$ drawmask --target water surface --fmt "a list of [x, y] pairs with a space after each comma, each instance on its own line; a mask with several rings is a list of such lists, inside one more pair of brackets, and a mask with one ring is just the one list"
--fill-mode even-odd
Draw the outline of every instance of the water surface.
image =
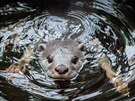
[[[135, 13], [130, 2], [119, 2], [111, 0], [72, 0], [56, 1], [50, 0], [45, 1], [39, 0], [41, 1], [26, 2], [22, 2], [16, 1], [12, 2], [4, 2], [0, 9], [0, 68], [0, 100], [5, 101], [39, 101], [46, 100], [44, 101], [59, 100], [71, 100], [75, 101], [82, 100], [96, 101], [103, 100], [101, 101], [108, 100], [113, 101], [122, 100], [122, 101], [126, 100], [130, 101], [135, 99], [134, 81], [134, 65], [129, 68], [133, 70], [127, 71], [126, 75], [127, 82], [129, 82], [130, 92], [131, 92], [130, 97], [125, 96], [117, 93], [113, 87], [109, 82], [104, 73], [99, 67], [97, 63], [96, 57], [96, 53], [92, 53], [95, 51], [91, 51], [95, 44], [101, 44], [98, 40], [92, 43], [88, 40], [96, 39], [95, 32], [100, 32], [101, 37], [105, 36], [109, 37], [108, 40], [104, 40], [104, 46], [108, 42], [108, 48], [103, 50], [103, 51], [107, 53], [111, 60], [114, 68], [118, 68], [121, 63], [116, 63], [116, 58], [122, 58], [114, 54], [120, 51], [128, 55], [122, 59], [126, 62], [135, 54], [134, 49], [135, 51], [135, 35], [134, 30], [135, 26]], [[47, 41], [58, 39], [66, 39], [68, 38], [73, 39], [80, 42], [84, 43], [87, 47], [88, 58], [89, 64], [85, 65], [76, 79], [71, 81], [59, 82], [53, 82], [53, 80], [47, 77], [39, 64], [38, 60], [34, 59], [27, 68], [29, 69], [26, 74], [20, 73], [8, 73], [4, 71], [7, 68], [13, 63], [17, 61], [22, 55], [26, 47], [31, 44], [36, 42], [40, 39]], [[112, 45], [113, 42], [117, 42], [117, 39], [120, 39], [121, 43], [115, 43]], [[121, 50], [122, 45], [126, 49]], [[122, 65], [125, 66], [125, 71], [127, 67], [125, 64]]]

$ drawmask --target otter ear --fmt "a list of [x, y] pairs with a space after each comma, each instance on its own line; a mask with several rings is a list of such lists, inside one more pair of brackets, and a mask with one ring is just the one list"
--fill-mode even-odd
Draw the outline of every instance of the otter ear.
[[40, 52], [44, 51], [46, 48], [46, 47], [45, 43], [42, 43], [38, 45], [37, 51]]
[[85, 49], [85, 47], [83, 43], [82, 43], [78, 45], [78, 48], [82, 51], [86, 50]]

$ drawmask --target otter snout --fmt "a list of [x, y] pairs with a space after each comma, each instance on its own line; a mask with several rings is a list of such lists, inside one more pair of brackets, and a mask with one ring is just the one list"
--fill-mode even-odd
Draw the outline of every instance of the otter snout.
[[56, 68], [55, 66], [55, 71], [59, 74], [66, 74], [69, 70], [66, 65], [62, 64], [60, 66], [59, 64]]

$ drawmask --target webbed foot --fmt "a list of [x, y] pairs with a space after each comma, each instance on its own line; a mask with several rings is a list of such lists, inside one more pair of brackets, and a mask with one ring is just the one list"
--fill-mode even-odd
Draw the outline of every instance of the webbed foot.
[[128, 84], [124, 79], [123, 77], [119, 76], [115, 77], [113, 77], [111, 81], [114, 86], [117, 92], [118, 91], [119, 93], [126, 94], [128, 97], [130, 93], [129, 92]]
[[10, 65], [10, 67], [6, 69], [7, 72], [16, 73], [18, 73], [20, 71], [24, 73], [25, 71], [26, 73], [26, 67], [27, 66], [16, 63], [12, 63], [14, 64]]

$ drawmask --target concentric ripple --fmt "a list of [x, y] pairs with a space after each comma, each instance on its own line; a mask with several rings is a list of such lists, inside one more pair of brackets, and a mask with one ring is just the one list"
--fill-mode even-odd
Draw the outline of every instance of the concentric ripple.
[[[67, 100], [71, 101], [86, 100], [92, 101], [107, 100], [124, 100], [122, 99], [134, 100], [134, 92], [135, 94], [134, 85], [134, 81], [135, 77], [134, 72], [135, 64], [132, 64], [131, 68], [124, 68], [128, 72], [123, 75], [130, 84], [131, 90], [131, 97], [127, 97], [119, 94], [115, 92], [108, 80], [99, 66], [97, 62], [97, 58], [100, 54], [100, 52], [104, 52], [110, 57], [111, 63], [114, 68], [119, 67], [118, 69], [121, 73], [121, 68], [123, 63], [118, 64], [116, 58], [118, 58], [120, 62], [121, 58], [114, 53], [120, 53], [120, 49], [123, 49], [123, 43], [125, 49], [122, 55], [126, 53], [128, 56], [123, 57], [124, 63], [135, 61], [131, 59], [134, 55], [135, 46], [134, 32], [131, 32], [133, 28], [125, 14], [129, 7], [122, 4], [118, 5], [116, 1], [104, 0], [75, 0], [68, 3], [64, 9], [62, 4], [62, 6], [58, 7], [54, 4], [50, 5], [50, 7], [40, 8], [41, 7], [34, 8], [30, 7], [25, 3], [17, 2], [17, 5], [8, 4], [3, 6], [0, 10], [1, 15], [6, 17], [4, 21], [0, 21], [0, 25], [4, 24], [0, 29], [0, 85], [1, 89], [0, 94], [0, 100], [9, 100], [13, 98], [19, 99], [15, 101], [20, 101], [20, 99], [25, 97], [25, 101], [38, 100], [36, 101], [45, 100]], [[13, 63], [18, 61], [18, 60], [22, 55], [27, 46], [35, 43], [41, 39], [47, 42], [52, 40], [59, 39], [63, 40], [66, 39], [72, 39], [79, 42], [83, 43], [86, 47], [86, 52], [87, 64], [84, 64], [84, 67], [81, 71], [76, 79], [70, 82], [66, 81], [62, 82], [54, 82], [51, 78], [47, 77], [47, 73], [43, 72], [38, 60], [39, 59], [34, 59], [28, 67], [29, 72], [25, 74], [21, 73], [8, 73], [4, 71], [7, 68]], [[100, 51], [98, 54], [94, 47], [98, 44], [100, 45], [99, 49]], [[8, 15], [14, 18], [12, 21]], [[107, 47], [107, 49], [103, 49], [103, 45]], [[17, 97], [16, 95], [19, 91], [20, 93]], [[63, 86], [65, 88], [60, 88], [59, 86]], [[118, 44], [118, 39], [121, 41]], [[115, 51], [112, 55], [112, 51]], [[15, 8], [17, 10], [14, 12]], [[130, 59], [133, 61], [128, 61]], [[103, 43], [99, 42], [102, 41]], [[21, 16], [18, 15], [21, 14]]]

